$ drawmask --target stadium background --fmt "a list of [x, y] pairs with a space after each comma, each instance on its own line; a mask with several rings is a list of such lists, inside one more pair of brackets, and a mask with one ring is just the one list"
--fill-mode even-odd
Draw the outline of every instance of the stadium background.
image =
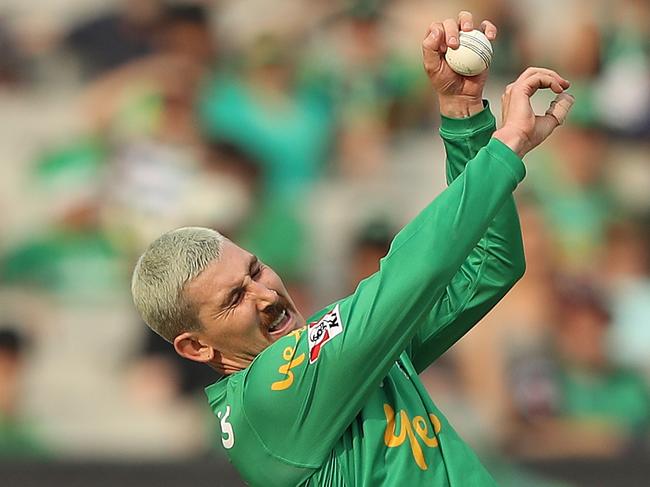
[[[503, 485], [647, 485], [650, 358], [650, 56], [650, 3], [645, 0], [552, 1], [536, 0], [387, 0], [383, 1], [231, 0], [207, 2], [140, 0], [4, 0], [0, 5], [0, 464], [1, 486], [241, 485], [217, 449], [218, 430], [201, 390], [216, 379], [209, 369], [182, 362], [141, 324], [129, 301], [129, 274], [144, 245], [164, 230], [187, 225], [211, 225], [253, 251], [283, 275], [306, 314], [351, 291], [358, 279], [373, 271], [393, 233], [444, 187], [442, 145], [436, 130], [440, 119], [420, 61], [420, 43], [428, 21], [453, 17], [464, 8], [500, 27], [487, 94], [497, 115], [501, 90], [527, 65], [551, 66], [572, 81], [577, 102], [569, 123], [527, 159], [528, 178], [517, 193], [528, 261], [527, 275], [482, 323], [422, 376], [434, 399]], [[542, 108], [549, 98], [541, 94], [534, 102]]]

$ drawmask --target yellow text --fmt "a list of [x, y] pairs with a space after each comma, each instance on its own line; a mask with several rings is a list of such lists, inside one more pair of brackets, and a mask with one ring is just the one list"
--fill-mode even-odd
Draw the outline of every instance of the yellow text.
[[384, 403], [384, 410], [387, 422], [384, 438], [386, 446], [390, 448], [402, 445], [408, 437], [413, 457], [416, 463], [420, 469], [424, 470], [428, 469], [422, 448], [418, 440], [418, 436], [425, 446], [432, 448], [438, 447], [438, 441], [435, 435], [439, 433], [441, 429], [441, 424], [438, 418], [434, 414], [429, 413], [430, 424], [433, 426], [433, 435], [429, 437], [429, 423], [423, 416], [415, 416], [411, 422], [407, 413], [402, 409], [399, 414], [400, 418], [400, 432], [396, 433], [396, 419], [394, 409], [389, 405]]
[[295, 344], [292, 346], [287, 346], [283, 351], [282, 358], [288, 362], [278, 367], [278, 372], [286, 376], [284, 379], [272, 383], [271, 389], [275, 391], [281, 391], [290, 388], [294, 381], [294, 374], [291, 369], [302, 364], [305, 359], [305, 352], [295, 357], [295, 349], [301, 335], [305, 331], [306, 327], [303, 327], [288, 334], [287, 336], [293, 336], [295, 340]]

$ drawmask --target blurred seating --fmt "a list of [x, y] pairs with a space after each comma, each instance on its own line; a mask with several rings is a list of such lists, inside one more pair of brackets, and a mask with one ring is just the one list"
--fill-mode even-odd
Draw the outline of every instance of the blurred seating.
[[[444, 154], [437, 134], [435, 98], [420, 67], [418, 39], [428, 19], [454, 15], [467, 4], [418, 0], [338, 0], [330, 3], [289, 0], [208, 3], [188, 0], [112, 1], [100, 9], [77, 0], [54, 2], [41, 16], [26, 2], [8, 0], [0, 9], [0, 91], [3, 165], [0, 169], [0, 303], [3, 315], [28, 324], [29, 352], [0, 332], [0, 452], [30, 455], [46, 444], [52, 456], [70, 458], [183, 458], [211, 451], [216, 441], [200, 389], [216, 377], [181, 365], [141, 324], [129, 301], [129, 274], [135, 258], [152, 238], [173, 226], [215, 225], [278, 270], [307, 314], [347, 292], [375, 267], [397, 225], [405, 223], [444, 186]], [[550, 142], [527, 157], [528, 179], [518, 194], [528, 265], [526, 276], [483, 322], [425, 374], [425, 384], [462, 434], [486, 457], [567, 458], [625, 456], [629, 451], [647, 452], [650, 367], [650, 169], [648, 157], [650, 125], [650, 3], [637, 0], [567, 0], [559, 17], [556, 3], [539, 0], [469, 2], [477, 15], [493, 20], [500, 28], [488, 92], [495, 114], [501, 88], [529, 64], [557, 68], [571, 80], [578, 101], [570, 119]], [[535, 485], [532, 477], [508, 470], [511, 485]], [[23, 428], [23, 417], [39, 425], [39, 436]], [[559, 291], [557, 282], [588, 283]], [[548, 98], [541, 94], [534, 102], [543, 108]]]

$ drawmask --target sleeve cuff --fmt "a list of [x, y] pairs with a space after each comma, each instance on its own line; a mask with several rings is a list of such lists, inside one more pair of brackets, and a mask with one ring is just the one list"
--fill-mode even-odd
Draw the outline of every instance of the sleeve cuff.
[[488, 100], [483, 100], [483, 110], [467, 118], [451, 118], [441, 114], [441, 120], [440, 133], [443, 135], [453, 135], [455, 136], [468, 134], [496, 126], [496, 120], [491, 112]]
[[521, 158], [505, 144], [496, 138], [491, 138], [489, 142], [485, 147], [485, 150], [494, 158], [506, 166], [513, 175], [518, 183], [522, 181], [526, 174], [526, 168]]

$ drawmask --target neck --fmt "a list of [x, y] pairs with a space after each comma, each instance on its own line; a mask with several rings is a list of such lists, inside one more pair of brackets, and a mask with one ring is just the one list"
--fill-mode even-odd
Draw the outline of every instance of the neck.
[[230, 375], [245, 369], [250, 365], [251, 361], [246, 361], [243, 359], [234, 359], [216, 355], [214, 360], [208, 363], [209, 366], [220, 373], [224, 375]]

